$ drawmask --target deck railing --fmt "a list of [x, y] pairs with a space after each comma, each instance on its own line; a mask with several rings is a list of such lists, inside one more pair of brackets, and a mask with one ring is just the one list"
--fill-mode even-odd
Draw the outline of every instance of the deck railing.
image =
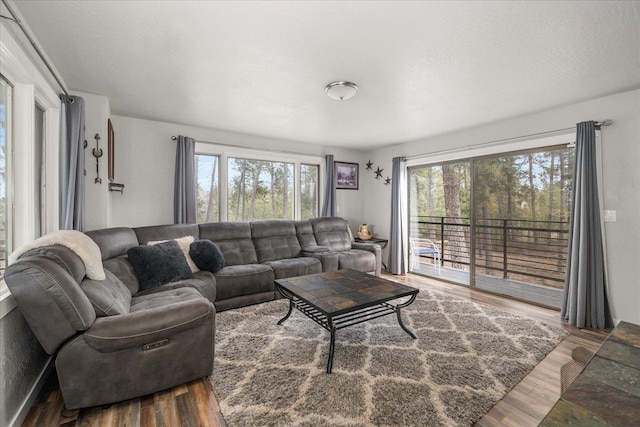
[[[533, 283], [559, 288], [563, 285], [565, 275], [568, 243], [568, 223], [557, 221], [541, 221], [498, 219], [477, 219], [475, 225], [475, 263], [476, 273]], [[411, 219], [411, 236], [431, 240], [437, 244], [442, 254], [443, 266], [465, 270], [469, 270], [471, 255], [471, 226], [469, 218], [440, 217], [419, 216]]]

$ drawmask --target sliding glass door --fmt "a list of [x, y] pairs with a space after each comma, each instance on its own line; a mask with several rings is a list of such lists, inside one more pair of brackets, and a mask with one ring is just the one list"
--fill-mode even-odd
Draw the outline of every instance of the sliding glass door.
[[[443, 275], [448, 280], [465, 285], [470, 285], [471, 249], [470, 229], [471, 185], [471, 162], [461, 162], [413, 167], [408, 170], [409, 191], [410, 233], [410, 271], [428, 275]], [[444, 268], [438, 269], [437, 265], [441, 262]]]
[[[447, 280], [549, 306], [558, 307], [560, 303], [566, 264], [570, 196], [574, 155], [574, 148], [553, 147], [523, 152], [511, 153], [456, 162], [412, 167], [409, 171], [409, 178], [411, 271], [422, 274], [433, 275]], [[442, 269], [433, 268], [438, 256], [442, 259]]]

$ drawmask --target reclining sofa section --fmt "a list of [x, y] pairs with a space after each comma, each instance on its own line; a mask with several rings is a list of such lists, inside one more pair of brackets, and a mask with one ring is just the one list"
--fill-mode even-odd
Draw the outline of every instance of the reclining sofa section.
[[[211, 374], [214, 354], [215, 312], [280, 298], [275, 288], [274, 279], [350, 268], [380, 276], [381, 250], [377, 244], [352, 243], [346, 220], [339, 218], [315, 218], [303, 221], [271, 220], [242, 223], [237, 222], [154, 226], [135, 228], [121, 227], [90, 231], [85, 233], [99, 246], [106, 280], [89, 280], [84, 262], [71, 250], [61, 245], [44, 246], [27, 252], [5, 270], [5, 279], [31, 329], [47, 353], [57, 354], [55, 363], [65, 404], [70, 409], [106, 404], [137, 397], [168, 388]], [[178, 239], [185, 236], [211, 240], [224, 255], [225, 266], [217, 272], [196, 271], [191, 278], [172, 282], [143, 291], [136, 270], [127, 255], [129, 250], [153, 241]]]
[[323, 217], [300, 221], [280, 220], [265, 220], [250, 222], [227, 222], [199, 224], [178, 224], [128, 228], [113, 228], [86, 232], [101, 248], [104, 267], [114, 273], [134, 294], [140, 291], [139, 283], [132, 264], [127, 257], [127, 252], [130, 248], [153, 241], [173, 239], [188, 236], [212, 241], [224, 255], [224, 267], [212, 275], [202, 271], [194, 274], [193, 279], [169, 284], [163, 287], [174, 288], [187, 286], [196, 288], [213, 303], [218, 311], [241, 307], [280, 298], [274, 283], [275, 279], [350, 268], [380, 276], [381, 270], [381, 250], [379, 245], [351, 242], [347, 221], [341, 218]]

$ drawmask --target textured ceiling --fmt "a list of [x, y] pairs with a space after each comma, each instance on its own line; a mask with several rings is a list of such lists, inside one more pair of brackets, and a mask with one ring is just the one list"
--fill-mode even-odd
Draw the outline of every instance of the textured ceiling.
[[[297, 1], [231, 2], [213, 1], [30, 1], [13, 2], [70, 89], [108, 96], [113, 114], [233, 131], [303, 142], [366, 149], [417, 139], [640, 87], [640, 1], [505, 2]], [[354, 99], [340, 103], [325, 96], [324, 85], [336, 80], [355, 81], [361, 89]]]

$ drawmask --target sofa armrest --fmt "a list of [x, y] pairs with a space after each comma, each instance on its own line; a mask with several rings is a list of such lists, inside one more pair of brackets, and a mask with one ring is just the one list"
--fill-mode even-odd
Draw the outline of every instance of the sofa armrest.
[[214, 305], [205, 298], [197, 298], [168, 304], [164, 306], [155, 307], [121, 315], [98, 318], [95, 322], [84, 334], [86, 342], [95, 349], [101, 352], [114, 352], [137, 346], [153, 343], [169, 338], [174, 335], [199, 326], [211, 320], [215, 313]]
[[309, 252], [303, 251], [303, 256], [316, 258], [320, 260], [322, 268], [322, 272], [337, 271], [339, 264], [339, 255], [334, 252]]
[[[303, 248], [302, 249], [304, 253], [312, 253], [310, 254], [319, 253], [324, 253], [332, 251], [328, 247], [324, 246], [311, 245]], [[304, 255], [307, 256], [309, 255]]]
[[380, 277], [381, 273], [382, 257], [381, 251], [381, 245], [374, 243], [352, 242], [352, 249], [365, 250], [370, 252], [374, 254], [376, 259], [375, 275]]

